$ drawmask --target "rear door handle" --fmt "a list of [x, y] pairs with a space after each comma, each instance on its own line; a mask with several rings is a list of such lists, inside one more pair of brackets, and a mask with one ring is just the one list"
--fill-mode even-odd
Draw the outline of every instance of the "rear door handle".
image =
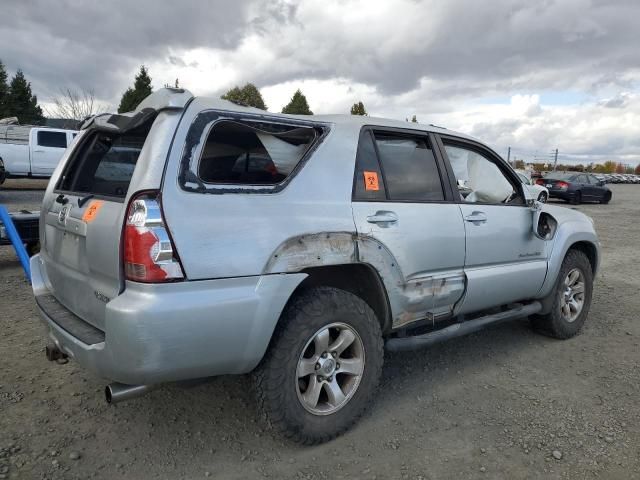
[[476, 224], [485, 223], [487, 222], [487, 218], [486, 214], [480, 211], [474, 211], [469, 215], [465, 217], [464, 218], [465, 221], [470, 222]]
[[397, 215], [393, 212], [389, 211], [378, 211], [374, 214], [366, 217], [367, 222], [371, 223], [378, 224], [383, 227], [389, 226], [389, 225], [397, 223], [398, 219]]
[[35, 153], [44, 153], [44, 150], [41, 150], [37, 149], [32, 151]]

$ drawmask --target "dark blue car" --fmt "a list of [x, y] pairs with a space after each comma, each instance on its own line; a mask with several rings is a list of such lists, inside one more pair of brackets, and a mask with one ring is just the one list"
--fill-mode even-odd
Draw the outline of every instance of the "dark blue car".
[[575, 204], [579, 204], [583, 202], [590, 202], [609, 203], [612, 197], [612, 192], [605, 186], [605, 182], [600, 180], [593, 175], [584, 173], [569, 173], [549, 172], [546, 176], [537, 180], [537, 184], [545, 186], [548, 189], [550, 198], [558, 198]]

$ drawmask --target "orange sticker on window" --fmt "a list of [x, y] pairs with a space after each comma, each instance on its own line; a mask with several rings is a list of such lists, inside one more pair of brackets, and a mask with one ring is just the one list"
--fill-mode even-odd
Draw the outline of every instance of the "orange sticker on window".
[[377, 191], [379, 190], [379, 185], [377, 172], [365, 171], [363, 173], [364, 177], [365, 187], [366, 190]]
[[100, 209], [105, 202], [101, 200], [92, 200], [89, 204], [82, 216], [82, 220], [87, 223], [92, 222], [96, 217]]

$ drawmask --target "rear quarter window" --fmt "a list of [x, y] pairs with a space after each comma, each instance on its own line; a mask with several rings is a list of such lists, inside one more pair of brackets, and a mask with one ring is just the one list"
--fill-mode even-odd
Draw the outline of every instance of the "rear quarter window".
[[325, 134], [325, 128], [308, 122], [297, 122], [279, 118], [269, 119], [262, 118], [253, 119], [251, 115], [239, 115], [208, 111], [200, 114], [190, 128], [181, 164], [180, 183], [185, 190], [192, 190], [207, 193], [219, 193], [244, 191], [265, 192], [276, 191], [282, 188], [301, 166]]

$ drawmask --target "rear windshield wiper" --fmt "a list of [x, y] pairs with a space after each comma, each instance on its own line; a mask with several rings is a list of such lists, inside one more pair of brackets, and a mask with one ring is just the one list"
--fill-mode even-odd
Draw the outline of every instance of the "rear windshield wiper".
[[78, 207], [80, 207], [80, 208], [89, 200], [94, 197], [94, 194], [90, 194], [78, 199]]

